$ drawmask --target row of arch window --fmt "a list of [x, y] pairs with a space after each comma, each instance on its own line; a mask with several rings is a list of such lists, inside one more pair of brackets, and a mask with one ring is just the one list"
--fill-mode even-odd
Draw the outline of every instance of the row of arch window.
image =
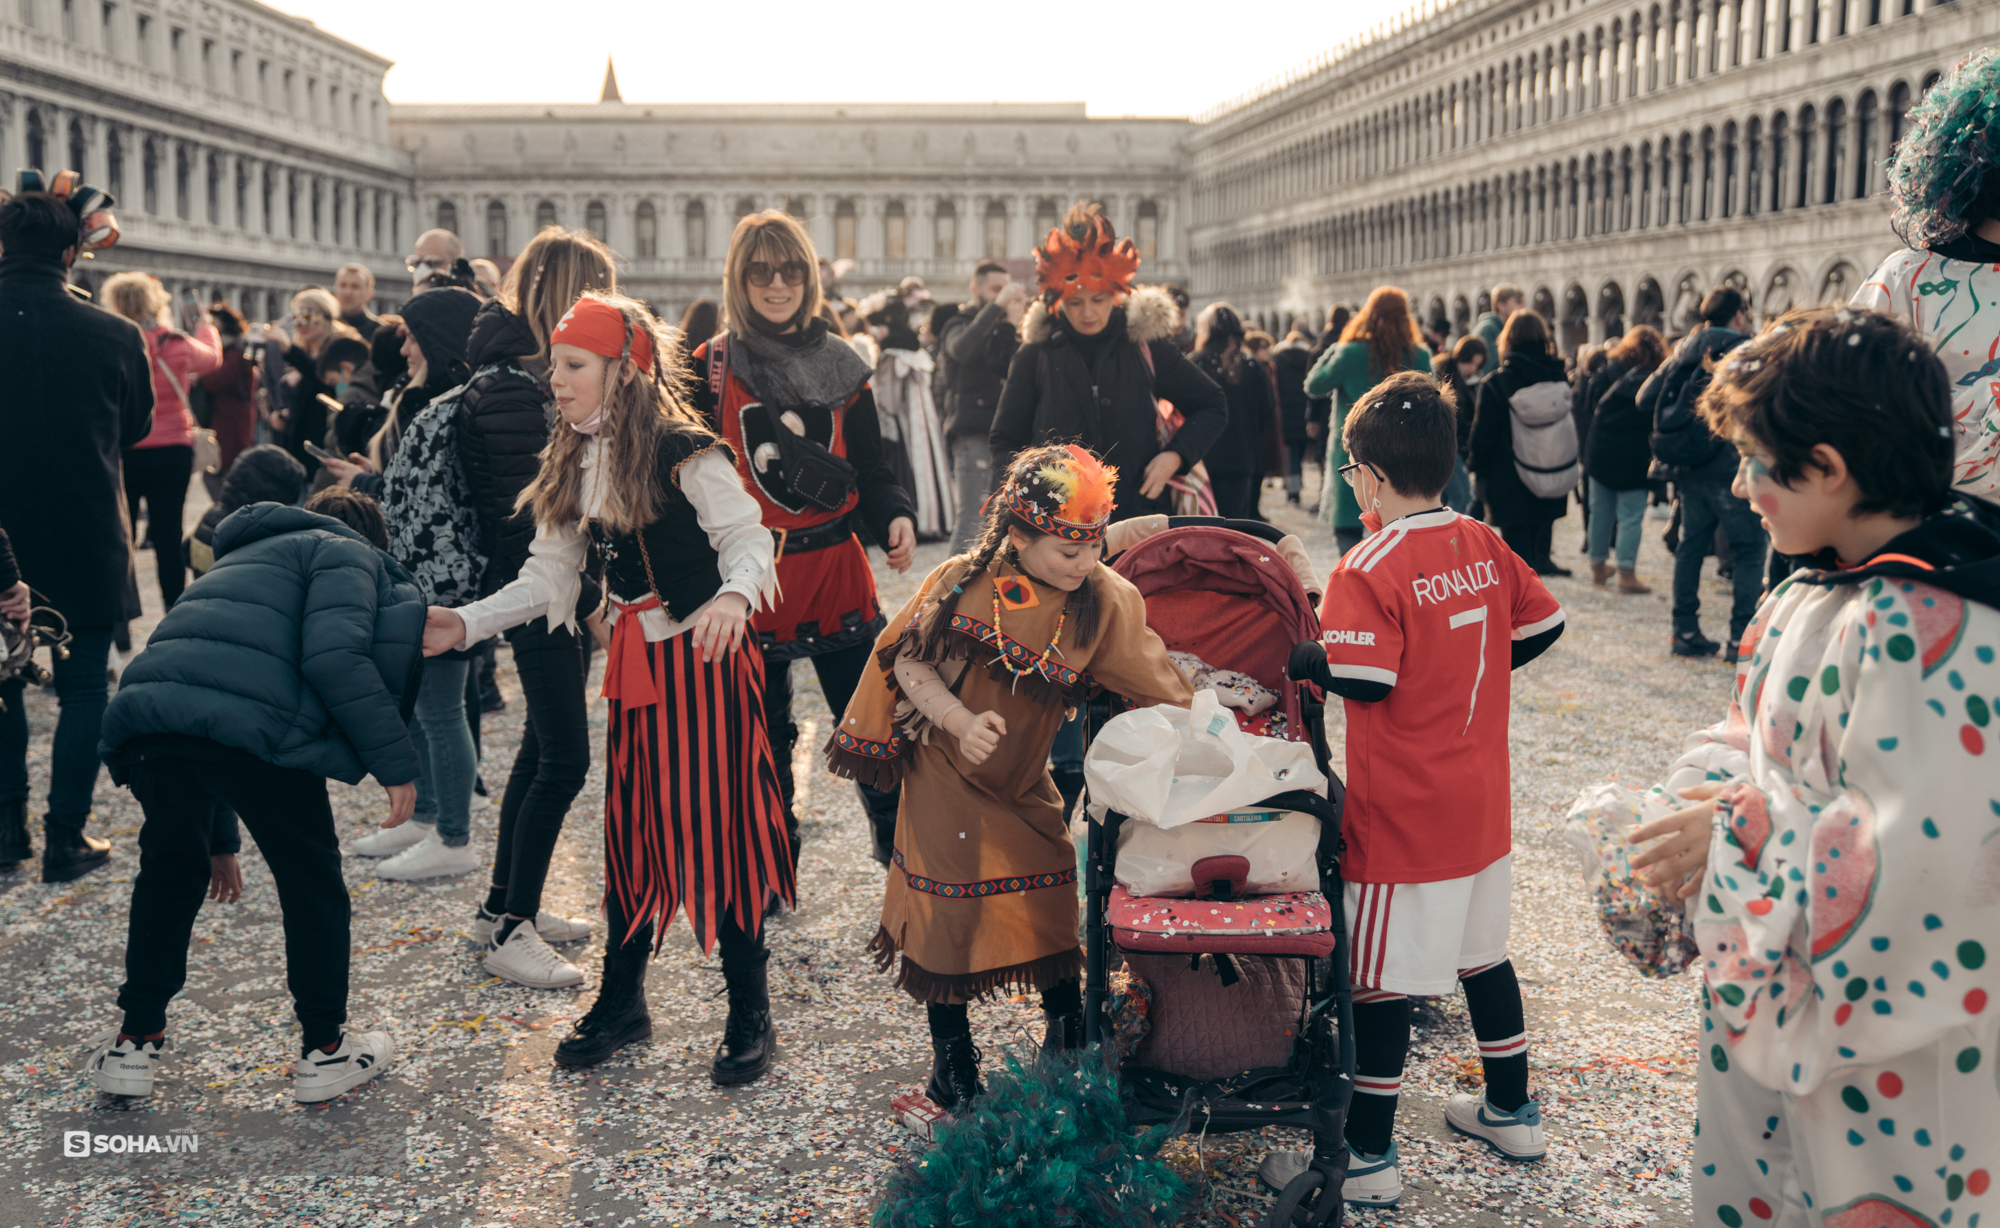
[[1196, 220], [1225, 220], [1249, 209], [1371, 177], [1510, 133], [1857, 31], [1914, 11], [1914, 0], [1688, 0], [1671, 0], [1612, 22], [1472, 75], [1195, 182]]
[[[238, 161], [232, 178], [228, 156], [218, 151], [204, 155], [150, 134], [137, 141], [138, 190], [137, 199], [127, 196], [128, 161], [133, 159], [124, 135], [115, 125], [106, 132], [104, 188], [131, 208], [136, 205], [144, 214], [224, 225], [224, 204], [233, 202], [233, 216], [244, 230], [387, 252], [401, 247], [400, 197], [369, 188], [328, 191], [325, 184], [309, 172], [266, 163], [260, 176]], [[39, 108], [29, 108], [24, 119], [27, 165], [52, 168], [59, 159], [52, 154], [66, 154], [65, 166], [80, 169], [88, 165], [88, 143], [82, 119], [73, 119], [67, 127], [65, 147], [58, 147]], [[172, 144], [171, 159], [162, 149]]]
[[[1787, 211], [1869, 197], [1883, 189], [1883, 160], [1901, 137], [1911, 91], [1901, 81], [1892, 86], [1885, 110], [1874, 90], [1862, 91], [1851, 113], [1844, 99], [1756, 117], [1559, 162], [1281, 232], [1228, 241], [1196, 261], [1197, 268], [1224, 289], [1280, 281], [1302, 265], [1318, 276], [1404, 265], [1474, 252]], [[1922, 84], [1926, 90], [1938, 79], [1934, 72]]]
[[[882, 209], [882, 254], [889, 261], [912, 258], [909, 205], [901, 198], [888, 200]], [[960, 253], [960, 220], [955, 202], [938, 199], [932, 211], [932, 256], [937, 259], [957, 259]], [[981, 217], [979, 256], [997, 258], [1007, 257], [1009, 214], [1004, 200], [989, 200]], [[833, 207], [833, 259], [854, 259], [858, 248], [860, 213], [854, 198], [840, 198]], [[685, 255], [690, 259], [707, 259], [711, 253], [708, 207], [701, 199], [690, 200], [683, 211]], [[640, 201], [633, 214], [634, 257], [650, 260], [659, 256], [660, 212], [652, 201]], [[497, 198], [486, 205], [486, 255], [497, 258], [513, 254], [509, 207]], [[1153, 258], [1158, 252], [1160, 212], [1157, 203], [1148, 199], [1138, 205], [1134, 237], [1143, 259]], [[608, 208], [603, 200], [592, 199], [584, 205], [583, 228], [603, 240], [608, 234]], [[1033, 233], [1038, 240], [1056, 225], [1060, 210], [1055, 199], [1037, 201]], [[435, 226], [462, 235], [460, 213], [455, 201], [443, 200], [436, 207]], [[557, 203], [545, 198], [534, 206], [534, 230], [562, 224]], [[754, 197], [742, 196], [733, 201], [733, 216], [737, 219], [758, 210]], [[782, 207], [795, 217], [805, 218], [808, 210], [804, 198], [788, 197]]]

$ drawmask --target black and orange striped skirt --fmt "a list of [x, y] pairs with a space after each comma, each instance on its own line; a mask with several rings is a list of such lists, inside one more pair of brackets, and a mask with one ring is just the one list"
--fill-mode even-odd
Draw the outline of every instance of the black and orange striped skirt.
[[630, 925], [623, 942], [655, 921], [655, 944], [682, 906], [704, 954], [713, 948], [720, 918], [727, 912], [745, 934], [756, 934], [771, 898], [793, 906], [795, 888], [782, 800], [764, 716], [764, 661], [753, 634], [736, 650], [704, 663], [690, 632], [652, 643], [645, 640], [634, 608], [614, 623], [603, 692], [608, 701], [606, 805], [607, 900]]

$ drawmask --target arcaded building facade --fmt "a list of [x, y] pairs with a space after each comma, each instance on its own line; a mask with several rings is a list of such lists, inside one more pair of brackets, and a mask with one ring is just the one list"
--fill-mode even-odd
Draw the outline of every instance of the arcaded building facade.
[[1747, 290], [1760, 314], [1846, 296], [1894, 247], [1881, 169], [1911, 103], [1943, 70], [2000, 35], [2000, 3], [1964, 0], [1458, 0], [1311, 67], [1276, 88], [1202, 116], [1188, 136], [1189, 244], [1199, 294], [1224, 298], [1276, 325], [1295, 314], [1318, 317], [1330, 303], [1359, 303], [1377, 284], [1401, 285], [1425, 320], [1442, 317], [1462, 329], [1498, 282], [1520, 283], [1538, 308], [1559, 322], [1566, 349], [1645, 321], [1679, 329], [1703, 292], [1725, 282]]

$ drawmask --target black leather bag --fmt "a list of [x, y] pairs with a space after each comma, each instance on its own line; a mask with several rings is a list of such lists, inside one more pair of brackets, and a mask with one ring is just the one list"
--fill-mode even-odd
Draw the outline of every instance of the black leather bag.
[[857, 471], [849, 462], [818, 443], [794, 431], [781, 421], [779, 410], [765, 404], [764, 410], [770, 417], [777, 451], [780, 476], [796, 495], [814, 506], [827, 511], [838, 510], [853, 493], [857, 483]]

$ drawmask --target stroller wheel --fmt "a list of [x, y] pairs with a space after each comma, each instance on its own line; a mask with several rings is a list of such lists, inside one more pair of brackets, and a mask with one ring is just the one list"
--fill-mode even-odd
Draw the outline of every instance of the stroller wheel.
[[1309, 1225], [1315, 1228], [1338, 1228], [1342, 1220], [1342, 1206], [1339, 1197], [1322, 1198], [1325, 1174], [1315, 1169], [1306, 1169], [1285, 1186], [1265, 1222], [1265, 1228], [1302, 1228]]

